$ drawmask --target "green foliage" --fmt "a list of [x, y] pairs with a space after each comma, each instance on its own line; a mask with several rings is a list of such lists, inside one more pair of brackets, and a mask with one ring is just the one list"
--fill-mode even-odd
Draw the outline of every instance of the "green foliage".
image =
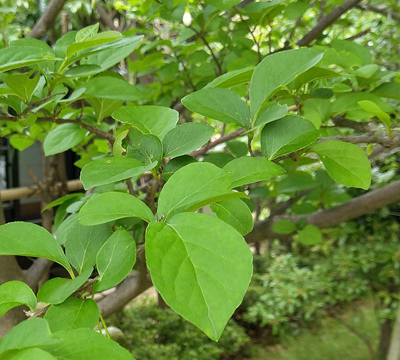
[[149, 303], [145, 303], [140, 305], [126, 309], [115, 319], [110, 321], [124, 331], [127, 339], [127, 347], [137, 359], [150, 360], [162, 358], [167, 358], [173, 360], [183, 359], [206, 360], [213, 360], [218, 359], [222, 356], [232, 356], [239, 352], [242, 346], [247, 343], [249, 339], [242, 328], [237, 325], [233, 320], [229, 321], [221, 337], [218, 342], [212, 342], [200, 331], [192, 325], [178, 316], [172, 311], [168, 309], [164, 310], [160, 309], [156, 304]]

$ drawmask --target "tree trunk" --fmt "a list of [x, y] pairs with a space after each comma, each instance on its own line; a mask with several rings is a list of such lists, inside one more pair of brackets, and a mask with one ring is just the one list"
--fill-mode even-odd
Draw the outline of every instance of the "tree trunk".
[[400, 360], [400, 305], [399, 307], [395, 324], [393, 328], [392, 333], [389, 352], [388, 355], [387, 360]]
[[385, 360], [387, 355], [388, 354], [391, 340], [392, 326], [391, 320], [386, 320], [385, 322], [381, 324], [380, 329], [380, 338], [378, 351], [379, 357], [379, 359]]

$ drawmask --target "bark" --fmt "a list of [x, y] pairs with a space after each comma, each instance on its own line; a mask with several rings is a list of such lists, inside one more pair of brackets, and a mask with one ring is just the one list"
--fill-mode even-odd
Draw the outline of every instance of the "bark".
[[380, 337], [378, 353], [379, 353], [379, 359], [386, 359], [386, 355], [388, 354], [390, 345], [392, 329], [392, 325], [391, 320], [386, 320], [385, 322], [381, 324], [380, 329]]
[[45, 11], [41, 17], [35, 25], [32, 30], [26, 37], [32, 38], [41, 39], [53, 25], [56, 18], [59, 13], [62, 9], [66, 0], [51, 0], [51, 1]]
[[322, 17], [318, 22], [316, 26], [312, 29], [301, 39], [296, 43], [299, 46], [307, 46], [314, 40], [321, 35], [324, 30], [331, 25], [342, 15], [350, 9], [358, 5], [362, 0], [346, 0], [341, 4], [333, 9], [330, 13]]
[[390, 346], [388, 355], [387, 360], [400, 360], [400, 305], [399, 307], [396, 320], [396, 321], [393, 328], [391, 338]]
[[302, 218], [306, 219], [308, 224], [314, 225], [320, 228], [327, 228], [332, 227], [359, 217], [387, 205], [400, 201], [400, 180], [357, 197], [345, 203], [327, 210], [322, 210], [305, 216], [299, 215], [288, 215], [274, 216], [262, 221], [256, 223], [252, 232], [246, 236], [246, 241], [250, 243], [254, 243], [273, 238], [282, 238], [287, 237], [273, 232], [273, 226], [278, 220], [287, 219], [296, 223]]

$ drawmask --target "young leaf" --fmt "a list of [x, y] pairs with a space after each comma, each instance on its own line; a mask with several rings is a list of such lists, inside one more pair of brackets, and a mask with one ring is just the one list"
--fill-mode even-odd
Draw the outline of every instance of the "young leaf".
[[48, 156], [56, 154], [61, 153], [79, 144], [84, 138], [86, 134], [86, 130], [81, 128], [78, 124], [70, 123], [66, 123], [58, 126], [49, 132], [46, 137], [43, 144], [43, 148], [46, 156]]
[[165, 223], [151, 223], [146, 232], [146, 258], [152, 280], [156, 288], [170, 307], [179, 314], [202, 330], [213, 340], [218, 341], [227, 322], [241, 302], [249, 284], [252, 274], [252, 253], [243, 238], [235, 229], [224, 222], [213, 216], [196, 213], [182, 213], [173, 216]]
[[266, 157], [271, 160], [279, 157], [302, 149], [314, 143], [318, 139], [319, 134], [314, 125], [309, 120], [293, 115], [287, 115], [285, 117], [267, 124], [263, 128], [261, 135], [261, 150]]
[[92, 268], [88, 268], [74, 279], [60, 278], [54, 278], [47, 281], [42, 286], [39, 290], [37, 295], [37, 299], [42, 302], [53, 304], [59, 304], [63, 302], [72, 294], [80, 288], [86, 281], [90, 276], [93, 270]]
[[248, 206], [240, 199], [236, 198], [225, 200], [214, 204], [210, 206], [212, 211], [216, 214], [218, 218], [222, 220], [236, 229], [241, 235], [245, 235], [252, 231], [253, 227], [253, 218], [250, 210]]
[[256, 119], [262, 106], [280, 86], [285, 85], [294, 80], [296, 76], [306, 71], [319, 62], [323, 56], [323, 52], [303, 48], [279, 52], [265, 58], [256, 68], [253, 74], [250, 85], [250, 108], [253, 119]]
[[273, 225], [273, 231], [277, 233], [278, 234], [290, 234], [297, 230], [297, 228], [295, 224], [289, 220], [284, 219], [277, 222]]
[[35, 295], [31, 289], [28, 285], [20, 281], [9, 281], [0, 285], [0, 317], [4, 315], [10, 309], [20, 305], [27, 305], [32, 312], [35, 308], [37, 303]]
[[240, 97], [240, 96], [230, 90], [218, 88], [206, 88], [188, 95], [182, 99], [182, 104], [190, 110], [215, 120], [227, 123], [230, 123], [247, 128], [249, 127], [250, 119], [250, 114], [248, 106]]
[[124, 228], [118, 228], [110, 238], [104, 243], [97, 255], [96, 260], [96, 267], [100, 277], [94, 286], [94, 291], [97, 292], [105, 290], [117, 285], [122, 282], [132, 269], [136, 261], [136, 242]]
[[175, 127], [179, 119], [179, 113], [175, 110], [159, 106], [142, 106], [138, 107], [134, 106], [125, 106], [115, 111], [112, 115], [113, 118], [121, 122], [130, 124], [144, 134], [152, 134], [157, 136], [161, 139], [171, 130]]
[[131, 178], [136, 178], [146, 171], [150, 170], [156, 166], [157, 162], [150, 163], [149, 165], [144, 165], [142, 162], [132, 158], [124, 157], [119, 157], [117, 158], [103, 158], [92, 161], [82, 169], [80, 178], [84, 186], [85, 190], [98, 186], [112, 183]]
[[98, 98], [111, 100], [126, 101], [133, 101], [144, 100], [146, 97], [142, 91], [120, 78], [113, 77], [107, 76], [100, 76], [102, 77], [97, 77], [90, 80], [84, 85], [86, 89], [85, 95], [89, 95]]
[[[32, 347], [42, 347], [48, 345], [53, 345], [57, 346], [59, 344], [59, 340], [53, 337], [50, 331], [48, 324], [44, 319], [36, 317], [37, 318], [32, 318], [22, 322], [14, 327], [5, 335], [0, 345], [0, 354], [12, 350], [19, 350]], [[1, 356], [1, 359], [5, 357]]]
[[358, 101], [358, 105], [359, 105], [366, 111], [374, 115], [382, 121], [382, 122], [386, 127], [388, 129], [390, 128], [391, 122], [390, 115], [385, 112], [375, 103], [371, 101], [367, 100], [360, 100], [362, 101]]
[[335, 181], [346, 186], [361, 188], [366, 190], [369, 188], [371, 181], [371, 166], [369, 160], [364, 151], [354, 144], [334, 140], [318, 143], [312, 149], [313, 152], [317, 153], [324, 165], [330, 177]]
[[81, 328], [70, 331], [59, 331], [54, 334], [54, 337], [60, 342], [57, 344], [45, 347], [45, 350], [49, 352], [58, 359], [69, 360], [86, 360], [90, 359], [103, 360], [135, 360], [130, 353], [116, 342], [93, 330], [85, 328]]
[[76, 33], [75, 41], [77, 42], [81, 42], [97, 34], [98, 32], [99, 27], [99, 23], [96, 23], [96, 24], [89, 26], [86, 27], [80, 30]]
[[310, 225], [306, 225], [303, 229], [298, 232], [299, 241], [304, 245], [314, 245], [320, 243], [322, 240], [322, 236], [321, 232], [318, 227], [308, 224]]
[[281, 106], [275, 103], [274, 103], [269, 106], [261, 111], [255, 122], [254, 127], [261, 126], [284, 117], [287, 113], [287, 105]]
[[108, 224], [102, 224], [94, 226], [84, 226], [77, 222], [71, 228], [66, 237], [66, 241], [65, 245], [66, 255], [72, 266], [76, 269], [78, 273], [81, 273], [88, 268], [92, 268], [95, 264], [96, 260], [96, 256], [101, 247], [107, 240], [111, 234], [111, 226]]
[[25, 222], [13, 222], [0, 226], [0, 255], [16, 255], [38, 257], [46, 258], [58, 263], [64, 267], [70, 272], [72, 272], [71, 267], [61, 247], [50, 233], [44, 228], [34, 224]]
[[93, 329], [97, 323], [99, 318], [99, 310], [95, 301], [91, 299], [84, 300], [72, 297], [69, 297], [62, 303], [58, 305], [51, 305], [47, 311], [44, 318], [49, 324], [50, 330], [54, 332], [62, 330], [66, 331], [81, 328], [86, 328]]
[[60, 205], [69, 200], [78, 197], [82, 197], [86, 196], [82, 193], [71, 193], [73, 194], [69, 194], [55, 200], [42, 209], [42, 212], [50, 208]]
[[162, 216], [166, 217], [178, 212], [186, 211], [190, 207], [207, 199], [226, 193], [231, 183], [231, 175], [227, 172], [219, 168], [212, 164], [206, 163], [194, 163], [185, 166], [174, 173], [164, 186], [160, 194], [158, 204], [158, 217]]
[[200, 123], [186, 123], [176, 127], [168, 132], [163, 139], [163, 145], [164, 157], [174, 157], [184, 155], [199, 148], [203, 145], [210, 139], [214, 132], [214, 128], [208, 125]]
[[87, 226], [92, 225], [96, 225], [127, 217], [137, 217], [149, 222], [154, 221], [154, 216], [150, 209], [139, 199], [127, 193], [113, 192], [108, 192], [96, 196], [89, 200], [81, 209], [79, 213], [79, 222], [83, 225]]
[[284, 170], [278, 165], [268, 160], [263, 158], [247, 157], [243, 157], [232, 160], [222, 168], [232, 174], [232, 180], [231, 189], [242, 185], [254, 183], [254, 182], [267, 180], [273, 177], [283, 174]]

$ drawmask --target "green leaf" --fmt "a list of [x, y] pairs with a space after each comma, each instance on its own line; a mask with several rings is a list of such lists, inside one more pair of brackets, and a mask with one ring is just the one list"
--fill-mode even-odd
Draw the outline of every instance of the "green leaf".
[[386, 127], [388, 129], [390, 128], [391, 122], [390, 115], [385, 112], [375, 103], [371, 101], [367, 100], [361, 100], [363, 101], [358, 101], [358, 105], [359, 105], [366, 111], [374, 115], [379, 118]]
[[369, 188], [371, 181], [371, 166], [369, 160], [364, 151], [354, 144], [334, 140], [319, 143], [312, 148], [313, 152], [317, 153], [324, 165], [329, 175], [333, 180], [346, 186], [361, 188], [366, 190]]
[[0, 345], [0, 355], [6, 351], [23, 349], [33, 347], [40, 347], [52, 344], [56, 346], [60, 343], [58, 340], [52, 336], [47, 322], [41, 318], [32, 318], [18, 324], [5, 335]]
[[400, 83], [393, 82], [389, 82], [380, 85], [371, 92], [373, 94], [378, 96], [383, 97], [394, 99], [400, 99]]
[[249, 208], [242, 200], [237, 198], [233, 198], [216, 203], [210, 206], [212, 211], [217, 215], [217, 217], [233, 227], [242, 235], [246, 235], [253, 230], [253, 226], [254, 224], [252, 215]]
[[97, 34], [98, 32], [99, 27], [99, 23], [96, 23], [96, 24], [83, 28], [76, 33], [75, 40], [76, 42], [80, 42], [84, 41], [89, 38]]
[[[218, 167], [223, 168], [226, 164], [235, 159], [236, 158], [232, 155], [228, 153], [224, 152], [214, 152], [210, 154], [206, 154], [204, 157], [203, 162], [211, 163], [217, 166]], [[246, 148], [247, 150], [247, 146], [246, 144]]]
[[184, 156], [177, 157], [173, 159], [172, 159], [165, 165], [163, 169], [162, 178], [166, 181], [178, 170], [183, 167], [191, 163], [198, 162], [194, 158], [188, 155], [182, 155]]
[[124, 80], [120, 78], [108, 76], [103, 76], [90, 79], [84, 86], [86, 88], [85, 95], [87, 95], [102, 99], [114, 100], [123, 101], [135, 101], [142, 100], [146, 99], [146, 95], [138, 88], [130, 84]]
[[9, 281], [0, 285], [0, 317], [4, 315], [10, 309], [20, 305], [27, 305], [32, 312], [35, 308], [37, 303], [35, 295], [31, 289], [28, 285], [20, 281]]
[[248, 147], [246, 143], [242, 141], [236, 140], [231, 140], [233, 141], [228, 141], [226, 144], [226, 148], [236, 157], [242, 157], [247, 155], [248, 153]]
[[64, 245], [66, 241], [68, 232], [69, 232], [74, 224], [78, 222], [78, 213], [74, 213], [66, 218], [58, 227], [56, 231], [56, 238], [57, 242], [61, 245]]
[[303, 229], [298, 232], [299, 241], [304, 245], [314, 245], [319, 243], [322, 242], [322, 236], [321, 232], [318, 227], [308, 224], [310, 225], [306, 225]]
[[148, 165], [144, 165], [141, 161], [126, 157], [119, 157], [117, 158], [103, 158], [92, 161], [82, 169], [80, 177], [85, 189], [86, 190], [98, 186], [112, 183], [124, 180], [130, 178], [135, 178], [141, 175], [145, 172], [153, 168], [157, 165], [156, 161]]
[[100, 224], [127, 217], [137, 217], [149, 222], [154, 221], [154, 216], [150, 209], [139, 199], [127, 193], [112, 192], [108, 192], [96, 196], [89, 200], [81, 209], [79, 213], [79, 222], [83, 225], [87, 226]]
[[81, 128], [78, 124], [70, 123], [66, 123], [58, 126], [49, 132], [46, 137], [43, 144], [43, 148], [46, 156], [48, 156], [56, 154], [61, 153], [79, 144], [84, 138], [86, 134], [86, 130]]
[[242, 1], [240, 0], [207, 0], [206, 3], [211, 5], [215, 7], [220, 10], [226, 10], [231, 8], [236, 5], [237, 5]]
[[297, 76], [296, 77], [294, 81], [294, 88], [295, 90], [299, 90], [302, 86], [312, 81], [318, 80], [319, 79], [323, 79], [337, 77], [338, 77], [342, 76], [338, 73], [328, 69], [316, 67], [314, 67], [310, 69]]
[[51, 305], [47, 311], [44, 318], [49, 324], [50, 329], [53, 333], [57, 331], [63, 330], [67, 331], [82, 328], [94, 329], [99, 319], [99, 310], [95, 301], [91, 299], [84, 300], [72, 297], [69, 297], [62, 303], [58, 305]]
[[[102, 67], [101, 67], [97, 65], [79, 65], [71, 68], [67, 70], [64, 74], [64, 76], [69, 77], [85, 77], [94, 75], [99, 73], [103, 71]], [[85, 90], [85, 88], [79, 88], [82, 89], [82, 94]]]
[[117, 135], [114, 142], [112, 151], [115, 158], [120, 157], [122, 157], [126, 150], [122, 145], [123, 140], [125, 139], [129, 132], [129, 130], [124, 130], [126, 131], [123, 131]]
[[170, 307], [180, 315], [197, 326], [215, 341], [219, 339], [227, 322], [241, 302], [249, 284], [252, 274], [252, 253], [242, 237], [235, 229], [213, 216], [197, 213], [182, 213], [173, 216], [165, 223], [151, 223], [146, 231], [146, 258], [152, 280], [156, 288]]
[[255, 182], [267, 180], [273, 177], [283, 174], [284, 170], [278, 165], [268, 160], [263, 158], [247, 157], [243, 157], [232, 160], [222, 168], [232, 174], [232, 180], [231, 189], [242, 185], [254, 183]]
[[284, 117], [287, 113], [287, 105], [281, 106], [275, 103], [274, 103], [269, 106], [261, 111], [255, 122], [254, 127], [262, 126], [263, 125], [279, 119]]
[[299, 171], [289, 175], [278, 183], [278, 191], [284, 193], [290, 192], [294, 192], [311, 189], [318, 187], [318, 184], [313, 178], [310, 174]]
[[97, 253], [112, 233], [110, 224], [104, 224], [93, 226], [84, 226], [77, 222], [71, 228], [66, 237], [65, 249], [67, 257], [72, 266], [76, 269], [78, 273], [81, 273], [87, 269], [91, 268], [95, 265]]
[[123, 103], [123, 101], [117, 101], [105, 99], [96, 98], [92, 97], [93, 98], [88, 98], [87, 100], [94, 109], [95, 112], [97, 116], [97, 121], [100, 122], [106, 117], [111, 115], [115, 110], [120, 108]]
[[30, 73], [26, 74], [15, 74], [9, 75], [3, 80], [21, 99], [25, 101], [25, 103], [29, 103], [29, 102], [34, 91], [39, 82], [40, 76], [36, 76], [30, 79]]
[[176, 127], [168, 132], [163, 139], [163, 145], [164, 157], [174, 157], [184, 155], [199, 148], [208, 141], [209, 141], [214, 132], [214, 128], [208, 125], [200, 123], [186, 123]]
[[190, 110], [197, 113], [215, 120], [227, 123], [230, 123], [247, 128], [249, 127], [250, 119], [250, 115], [248, 106], [240, 97], [240, 96], [230, 90], [218, 88], [206, 88], [186, 96], [182, 100], [182, 104]]
[[159, 106], [142, 106], [138, 107], [130, 106], [126, 106], [119, 109], [112, 114], [113, 118], [121, 122], [130, 124], [144, 134], [152, 134], [157, 136], [161, 139], [171, 130], [175, 127], [179, 119], [179, 113], [175, 110]]
[[37, 257], [41, 257], [49, 259], [60, 264], [70, 272], [72, 271], [63, 250], [51, 234], [44, 228], [34, 224], [25, 222], [13, 222], [0, 226], [0, 255], [15, 255]]
[[136, 242], [124, 228], [118, 228], [110, 238], [103, 245], [97, 255], [96, 260], [96, 267], [100, 277], [94, 286], [94, 291], [97, 292], [109, 289], [123, 281], [132, 269], [136, 261]]
[[59, 304], [63, 302], [83, 285], [90, 276], [93, 270], [92, 268], [88, 268], [74, 279], [60, 278], [54, 278], [47, 281], [42, 286], [39, 290], [37, 294], [37, 298], [39, 301], [51, 304]]
[[46, 51], [40, 47], [24, 46], [16, 46], [14, 47], [4, 48], [0, 50], [0, 72], [2, 72], [21, 67], [28, 66], [39, 63], [44, 62], [56, 60], [56, 58], [53, 52]]
[[81, 193], [71, 193], [73, 194], [69, 194], [57, 199], [50, 203], [44, 208], [43, 207], [42, 212], [50, 208], [60, 205], [69, 200], [78, 197], [84, 197], [85, 195]]
[[11, 146], [20, 151], [22, 151], [33, 145], [35, 141], [31, 139], [25, 134], [14, 134], [10, 137], [9, 141], [11, 145]]
[[296, 76], [306, 71], [318, 63], [323, 56], [323, 52], [303, 48], [279, 52], [265, 58], [256, 68], [253, 74], [250, 85], [250, 108], [253, 119], [256, 119], [263, 105], [280, 86], [285, 85], [294, 80]]
[[318, 139], [319, 134], [314, 125], [309, 120], [293, 115], [287, 115], [285, 117], [267, 124], [263, 128], [261, 135], [261, 150], [266, 157], [271, 160], [279, 157], [302, 149], [314, 143]]
[[132, 142], [132, 146], [128, 146], [127, 157], [136, 159], [144, 163], [152, 166], [150, 170], [155, 167], [160, 165], [162, 158], [163, 152], [163, 148], [162, 144], [160, 140], [157, 136], [149, 134], [143, 134]]
[[171, 216], [175, 213], [185, 211], [192, 206], [205, 200], [223, 194], [227, 192], [231, 183], [231, 175], [227, 172], [219, 168], [212, 164], [206, 163], [194, 163], [185, 166], [174, 173], [164, 186], [160, 194], [158, 204], [158, 209], [157, 213], [159, 217], [164, 216], [164, 217]]
[[247, 67], [242, 69], [230, 71], [218, 77], [206, 86], [205, 88], [217, 87], [220, 88], [229, 88], [240, 85], [250, 82], [252, 74], [253, 74], [255, 67]]
[[14, 351], [10, 352], [6, 359], [9, 360], [34, 360], [38, 359], [43, 360], [58, 360], [54, 356], [47, 352], [39, 348], [35, 347], [31, 348], [27, 348], [22, 350]]
[[278, 221], [273, 225], [273, 231], [277, 233], [278, 234], [290, 234], [297, 230], [297, 226], [292, 222], [289, 220], [284, 220], [286, 219]]
[[322, 123], [329, 119], [330, 105], [330, 101], [327, 99], [308, 99], [304, 104], [302, 108], [302, 117], [303, 117], [311, 121], [314, 125], [316, 129], [319, 129]]
[[103, 360], [134, 360], [133, 356], [125, 349], [115, 342], [101, 334], [93, 330], [83, 328], [70, 331], [60, 331], [55, 333], [53, 336], [61, 342], [53, 346], [46, 346], [45, 350], [53, 354], [57, 359], [68, 360], [86, 360], [90, 359]]
[[359, 77], [366, 78], [370, 78], [376, 73], [379, 68], [380, 67], [376, 64], [369, 64], [364, 66], [363, 66], [354, 71], [354, 74]]

